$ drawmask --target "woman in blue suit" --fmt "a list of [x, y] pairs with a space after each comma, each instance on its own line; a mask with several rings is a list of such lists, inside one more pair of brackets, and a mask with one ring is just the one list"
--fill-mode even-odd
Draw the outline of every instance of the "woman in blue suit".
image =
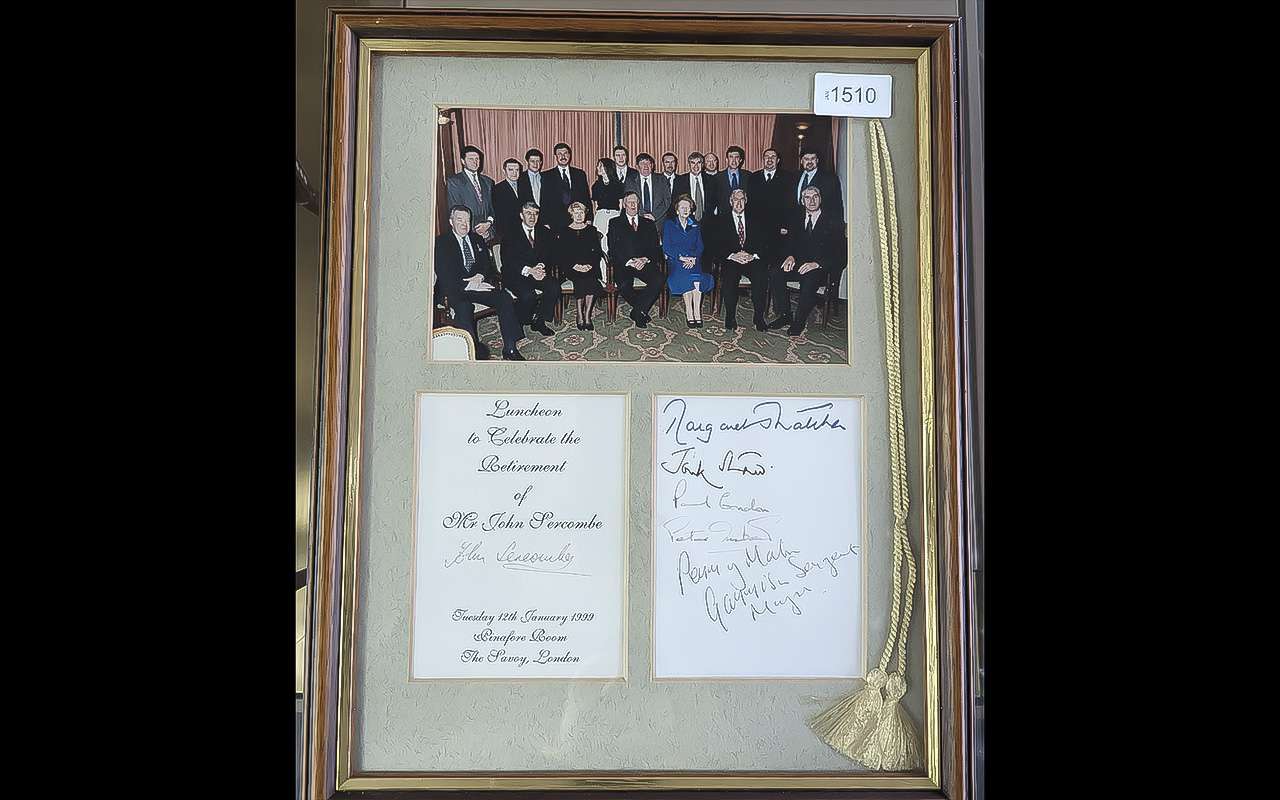
[[703, 271], [700, 259], [704, 246], [700, 225], [691, 216], [696, 207], [694, 201], [686, 194], [681, 194], [673, 205], [678, 218], [666, 220], [663, 230], [663, 248], [668, 260], [668, 286], [672, 292], [683, 295], [688, 328], [702, 327], [701, 310], [702, 293], [710, 290], [713, 286], [712, 275]]

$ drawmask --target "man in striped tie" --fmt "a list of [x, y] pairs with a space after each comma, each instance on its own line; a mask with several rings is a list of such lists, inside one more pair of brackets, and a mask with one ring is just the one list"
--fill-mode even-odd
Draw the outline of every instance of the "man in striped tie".
[[714, 209], [719, 205], [716, 182], [703, 172], [704, 156], [695, 150], [687, 158], [689, 172], [676, 176], [674, 198], [686, 193], [694, 200], [695, 206], [694, 218], [701, 223], [705, 217], [709, 219], [714, 217]]
[[474, 317], [475, 304], [480, 303], [496, 309], [503, 343], [502, 360], [525, 361], [516, 344], [525, 337], [510, 295], [499, 287], [498, 273], [482, 237], [472, 230], [470, 209], [463, 204], [450, 208], [449, 229], [436, 237], [433, 268], [436, 279], [435, 291], [444, 295], [454, 316], [454, 324], [469, 333], [475, 342], [478, 360], [489, 360], [490, 350], [478, 337]]
[[714, 256], [721, 265], [721, 290], [725, 312], [725, 329], [730, 330], [737, 329], [736, 314], [740, 280], [744, 275], [749, 279], [753, 306], [753, 323], [758, 331], [766, 331], [765, 316], [766, 310], [769, 260], [774, 250], [776, 236], [771, 236], [771, 227], [760, 216], [746, 213], [748, 197], [744, 190], [740, 189], [730, 193], [729, 214], [714, 218], [711, 238]]
[[649, 311], [665, 286], [660, 266], [663, 256], [656, 227], [653, 220], [642, 213], [639, 193], [628, 189], [622, 200], [622, 213], [610, 221], [608, 232], [609, 250], [619, 295], [633, 307], [629, 315], [637, 327], [644, 328], [651, 320]]
[[483, 166], [483, 153], [476, 147], [469, 145], [463, 148], [462, 153], [463, 170], [446, 179], [446, 194], [449, 207], [460, 205], [465, 206], [472, 211], [471, 218], [474, 231], [488, 241], [497, 233], [493, 225], [495, 217], [492, 198], [494, 179], [479, 173]]

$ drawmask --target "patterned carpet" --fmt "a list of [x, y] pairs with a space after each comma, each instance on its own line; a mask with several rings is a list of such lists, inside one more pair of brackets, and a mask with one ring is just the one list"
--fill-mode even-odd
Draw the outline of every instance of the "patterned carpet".
[[[712, 320], [709, 299], [704, 297], [702, 329], [688, 329], [682, 304], [677, 296], [664, 317], [659, 317], [656, 303], [651, 324], [639, 330], [627, 315], [632, 308], [624, 301], [619, 301], [618, 319], [608, 324], [602, 303], [591, 313], [595, 331], [578, 331], [575, 303], [566, 303], [562, 323], [550, 323], [554, 336], [544, 336], [526, 328], [526, 338], [517, 345], [528, 361], [656, 361], [663, 362], [848, 364], [848, 341], [844, 301], [835, 302], [831, 319], [825, 330], [819, 323], [819, 313], [816, 308], [801, 336], [792, 338], [783, 330], [758, 332], [752, 323], [752, 305], [749, 295], [739, 298], [737, 315], [738, 329], [725, 330], [722, 307]], [[478, 320], [477, 334], [490, 347], [492, 359], [500, 359], [501, 339], [495, 314]]]

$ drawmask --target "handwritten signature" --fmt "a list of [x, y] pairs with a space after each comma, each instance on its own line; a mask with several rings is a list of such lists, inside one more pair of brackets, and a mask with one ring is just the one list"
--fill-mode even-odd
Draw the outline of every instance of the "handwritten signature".
[[686, 502], [685, 498], [689, 493], [687, 479], [681, 478], [676, 483], [672, 498], [672, 508], [702, 507], [709, 508], [719, 508], [720, 510], [750, 513], [769, 512], [769, 508], [757, 505], [757, 499], [753, 496], [747, 505], [740, 505], [735, 502], [731, 502], [732, 491], [724, 491], [720, 494], [714, 507], [710, 499], [710, 494], [704, 492], [700, 499], [692, 499]]
[[737, 523], [722, 519], [712, 521], [704, 527], [693, 528], [694, 518], [689, 515], [681, 515], [662, 520], [660, 524], [672, 542], [691, 541], [708, 541], [711, 535], [719, 536], [717, 541], [734, 542], [773, 541], [771, 526], [781, 521], [783, 516], [774, 514], [756, 517]]
[[718, 469], [723, 472], [737, 472], [744, 475], [757, 476], [766, 474], [767, 468], [760, 463], [761, 453], [753, 450], [740, 452], [736, 457], [731, 449], [726, 452]]
[[572, 572], [567, 569], [575, 559], [571, 542], [565, 544], [558, 553], [554, 553], [531, 550], [523, 551], [518, 550], [516, 542], [512, 541], [496, 557], [497, 562], [505, 569], [532, 572], [581, 576], [590, 576], [585, 573]]
[[713, 488], [722, 489], [722, 485], [714, 484], [705, 474], [701, 459], [697, 459], [696, 465], [690, 462], [697, 456], [694, 446], [672, 451], [671, 456], [679, 456], [679, 461], [673, 466], [669, 465], [667, 461], [663, 461], [660, 465], [663, 470], [669, 474], [684, 474], [701, 478], [705, 483]]
[[812, 570], [825, 567], [832, 577], [838, 577], [839, 571], [835, 562], [848, 557], [857, 555], [857, 546], [851, 542], [845, 550], [835, 551], [823, 557], [819, 562], [809, 561], [799, 564], [788, 558], [788, 562], [796, 569], [796, 577], [801, 578], [806, 577]]
[[472, 542], [465, 541], [460, 545], [459, 552], [451, 558], [446, 558], [444, 562], [444, 567], [449, 568], [464, 562], [479, 562], [484, 563], [485, 559], [483, 555], [479, 553], [479, 549], [483, 545], [483, 541]]
[[[708, 586], [704, 592], [704, 608], [709, 619], [719, 625], [727, 633], [729, 629], [727, 618], [743, 607], [749, 609], [751, 622], [764, 614], [777, 614], [776, 608], [789, 608], [796, 617], [804, 614], [797, 599], [812, 591], [807, 585], [794, 589], [782, 589], [791, 583], [767, 573], [759, 580], [740, 586], [731, 586], [730, 591], [718, 594], [713, 586]], [[780, 591], [786, 592], [782, 597], [772, 596]]]
[[752, 416], [745, 416], [739, 421], [705, 421], [688, 418], [688, 402], [683, 398], [673, 398], [664, 405], [661, 413], [673, 415], [663, 433], [672, 436], [676, 444], [685, 445], [689, 443], [685, 435], [692, 434], [693, 439], [705, 444], [710, 442], [715, 431], [740, 431], [758, 428], [763, 430], [800, 431], [848, 430], [838, 417], [832, 418], [833, 403], [829, 401], [789, 411], [779, 401], [763, 401], [754, 405], [751, 410]]
[[[780, 539], [766, 548], [759, 544], [731, 550], [711, 551], [706, 554], [719, 559], [706, 562], [684, 549], [677, 557], [676, 569], [677, 585], [682, 596], [689, 595], [698, 585], [704, 585], [702, 593], [703, 609], [707, 619], [728, 632], [733, 621], [747, 618], [751, 621], [788, 612], [801, 617], [805, 611], [800, 599], [814, 591], [811, 574], [822, 568], [833, 578], [840, 575], [837, 562], [858, 554], [856, 545], [851, 543], [844, 549], [834, 551], [817, 560], [797, 558], [801, 550], [789, 547]], [[785, 575], [779, 568], [795, 569], [794, 575]]]

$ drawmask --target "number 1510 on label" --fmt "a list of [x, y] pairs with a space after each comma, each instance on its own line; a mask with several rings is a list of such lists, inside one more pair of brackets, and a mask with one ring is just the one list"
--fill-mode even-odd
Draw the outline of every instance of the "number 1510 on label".
[[814, 98], [813, 109], [815, 114], [833, 116], [889, 118], [892, 113], [892, 77], [888, 75], [817, 73], [814, 80]]

